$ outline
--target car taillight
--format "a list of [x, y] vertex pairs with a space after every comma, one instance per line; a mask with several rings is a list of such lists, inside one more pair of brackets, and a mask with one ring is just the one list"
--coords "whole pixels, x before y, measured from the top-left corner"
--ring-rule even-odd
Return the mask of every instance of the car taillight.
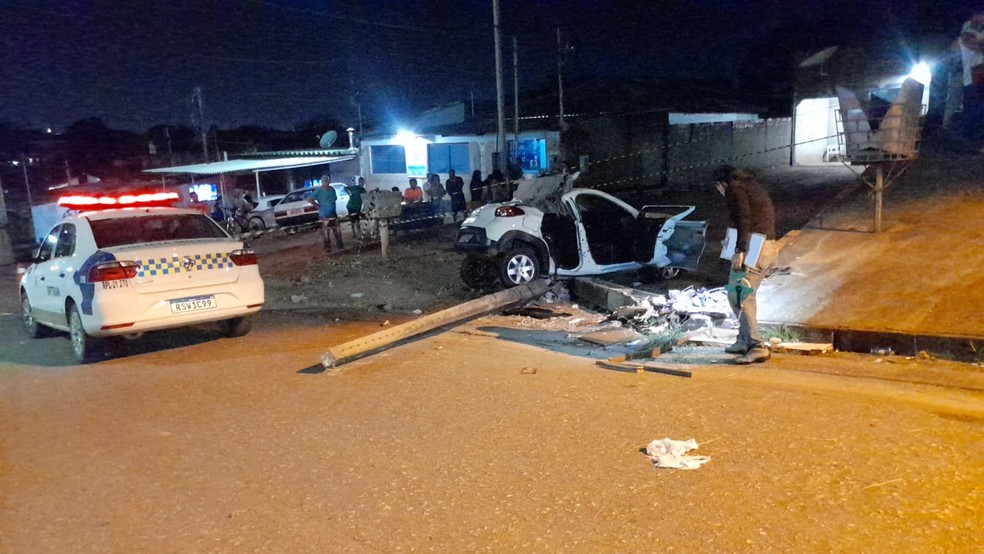
[[514, 217], [518, 216], [525, 215], [525, 212], [520, 208], [516, 206], [501, 206], [495, 209], [494, 215], [497, 217]]
[[87, 282], [91, 283], [95, 282], [128, 279], [135, 278], [140, 267], [139, 263], [132, 261], [114, 261], [95, 265], [88, 271]]
[[237, 266], [253, 265], [257, 265], [257, 257], [255, 253], [252, 249], [241, 249], [231, 252], [229, 255], [230, 260]]

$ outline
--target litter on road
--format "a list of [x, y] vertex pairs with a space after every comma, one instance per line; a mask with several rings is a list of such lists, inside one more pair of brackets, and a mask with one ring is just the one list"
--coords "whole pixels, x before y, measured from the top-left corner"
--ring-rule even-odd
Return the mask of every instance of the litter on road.
[[694, 455], [687, 455], [687, 452], [698, 449], [698, 444], [693, 438], [686, 441], [675, 440], [668, 438], [652, 440], [647, 446], [645, 450], [647, 456], [652, 462], [655, 468], [667, 468], [693, 470], [711, 460], [710, 456]]

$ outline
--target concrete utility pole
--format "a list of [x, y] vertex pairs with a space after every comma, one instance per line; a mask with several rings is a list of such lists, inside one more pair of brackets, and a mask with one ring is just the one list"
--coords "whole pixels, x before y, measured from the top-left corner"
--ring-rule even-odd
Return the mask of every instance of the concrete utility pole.
[[207, 133], [207, 129], [204, 118], [203, 111], [203, 99], [202, 88], [199, 86], [195, 86], [193, 94], [193, 102], [196, 106], [198, 111], [198, 122], [201, 130], [204, 160], [207, 164], [209, 160]]
[[3, 190], [2, 180], [0, 180], [0, 265], [6, 265], [14, 262], [13, 249], [8, 229], [8, 224], [5, 201], [5, 196]]
[[557, 31], [557, 46], [558, 50], [557, 57], [558, 88], [559, 106], [559, 126], [562, 132], [566, 129], [566, 124], [564, 118], [563, 87], [563, 79], [562, 75], [564, 52], [562, 41], [560, 28], [558, 26]]
[[497, 100], [497, 157], [493, 168], [505, 171], [503, 150], [506, 142], [505, 131], [504, 100], [500, 29], [500, 13], [499, 0], [493, 0], [494, 37], [495, 57]]
[[518, 75], [518, 41], [515, 35], [513, 39], [514, 91], [514, 147], [516, 150], [515, 155], [518, 155], [520, 126], [519, 119], [519, 98]]

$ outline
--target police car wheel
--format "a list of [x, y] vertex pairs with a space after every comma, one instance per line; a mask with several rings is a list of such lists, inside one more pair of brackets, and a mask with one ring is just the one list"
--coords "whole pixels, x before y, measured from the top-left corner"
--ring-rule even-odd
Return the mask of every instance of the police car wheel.
[[33, 339], [43, 336], [45, 328], [34, 319], [32, 308], [29, 300], [26, 294], [22, 290], [22, 320], [23, 326], [28, 336]]
[[68, 315], [69, 331], [74, 357], [80, 363], [86, 363], [94, 359], [98, 340], [87, 335], [81, 321], [81, 317], [77, 307], [74, 305], [70, 305]]
[[221, 331], [226, 336], [232, 338], [244, 336], [251, 331], [252, 317], [237, 317], [220, 322]]

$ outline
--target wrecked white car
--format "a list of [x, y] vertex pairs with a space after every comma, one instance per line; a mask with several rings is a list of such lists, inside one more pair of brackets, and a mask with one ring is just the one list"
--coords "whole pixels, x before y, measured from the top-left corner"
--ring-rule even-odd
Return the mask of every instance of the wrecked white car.
[[490, 287], [497, 277], [506, 287], [528, 282], [546, 274], [561, 276], [585, 276], [632, 270], [647, 266], [657, 268], [665, 278], [675, 277], [681, 269], [695, 270], [705, 245], [706, 222], [685, 220], [695, 210], [694, 206], [645, 206], [639, 210], [613, 196], [596, 190], [569, 188], [565, 185], [575, 177], [560, 181], [558, 185], [520, 187], [512, 201], [485, 205], [474, 212], [461, 224], [454, 248], [467, 254], [461, 265], [461, 276], [466, 285], [478, 289]]

